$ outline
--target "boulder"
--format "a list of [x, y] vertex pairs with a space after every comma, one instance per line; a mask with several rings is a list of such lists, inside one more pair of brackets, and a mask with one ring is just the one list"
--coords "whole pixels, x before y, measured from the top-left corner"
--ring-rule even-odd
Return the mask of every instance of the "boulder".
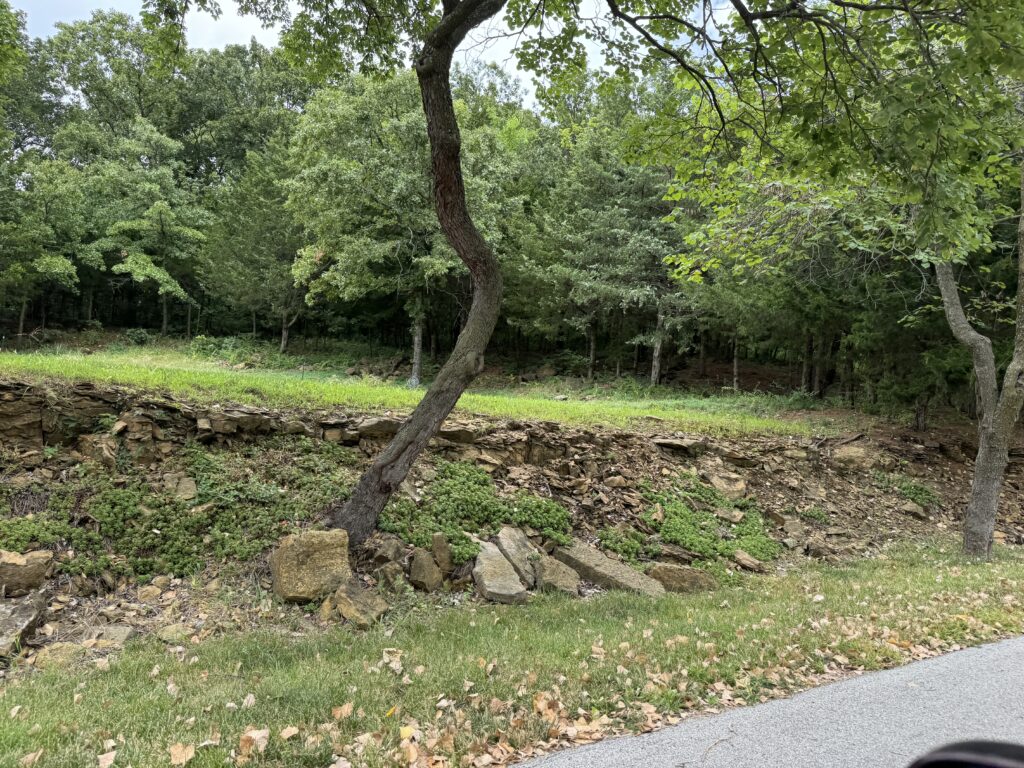
[[405, 556], [405, 544], [399, 538], [392, 536], [386, 536], [378, 534], [369, 543], [369, 548], [372, 554], [374, 564], [381, 566], [391, 562], [399, 562], [403, 560]]
[[347, 621], [361, 629], [365, 629], [375, 622], [389, 610], [390, 606], [385, 599], [375, 592], [365, 588], [353, 579], [350, 580], [337, 589], [333, 596], [333, 603], [338, 613]]
[[153, 584], [149, 584], [139, 588], [137, 591], [137, 598], [140, 602], [151, 603], [158, 601], [162, 593], [161, 588]]
[[269, 558], [274, 592], [284, 601], [301, 603], [318, 601], [347, 581], [351, 576], [348, 555], [348, 536], [345, 530], [336, 529], [327, 531], [310, 531], [285, 537]]
[[45, 580], [47, 572], [53, 560], [53, 553], [46, 550], [33, 551], [25, 554], [0, 550], [0, 596], [16, 597], [25, 595], [41, 586]]
[[409, 579], [413, 586], [427, 592], [433, 592], [439, 589], [443, 582], [443, 574], [435, 562], [431, 553], [421, 548], [416, 548], [413, 552], [410, 568]]
[[929, 519], [927, 511], [925, 508], [913, 501], [908, 500], [900, 507], [900, 511], [913, 517], [920, 520], [927, 520]]
[[813, 558], [824, 559], [836, 554], [835, 548], [828, 542], [824, 536], [817, 534], [807, 539], [805, 546], [805, 551], [808, 556]]
[[450, 574], [454, 569], [454, 560], [452, 550], [449, 541], [443, 532], [436, 532], [432, 534], [431, 545], [431, 550], [434, 559], [443, 574]]
[[835, 447], [832, 451], [831, 456], [833, 463], [843, 468], [853, 470], [869, 470], [875, 465], [877, 456], [875, 451], [871, 450], [867, 444], [861, 443], [848, 443]]
[[743, 511], [733, 508], [717, 508], [714, 513], [719, 519], [732, 524], [738, 524], [744, 519], [745, 515]]
[[761, 561], [755, 558], [741, 549], [737, 549], [733, 555], [734, 562], [742, 568], [752, 571], [762, 573], [768, 570], [767, 566]]
[[495, 544], [488, 542], [481, 542], [479, 551], [472, 573], [479, 594], [486, 599], [491, 601], [510, 604], [523, 603], [527, 598], [527, 591], [512, 565], [501, 552]]
[[184, 501], [188, 501], [196, 499], [198, 495], [198, 490], [196, 481], [190, 477], [185, 477], [178, 480], [174, 493], [177, 498]]
[[97, 648], [119, 648], [135, 634], [134, 628], [126, 624], [106, 624], [94, 627], [86, 632], [85, 641], [91, 641]]
[[579, 595], [580, 578], [579, 574], [569, 566], [548, 555], [541, 555], [534, 563], [535, 584], [537, 589], [559, 591], [574, 595]]
[[666, 590], [659, 582], [621, 562], [609, 558], [593, 546], [587, 545], [574, 539], [570, 546], [557, 548], [554, 553], [555, 558], [574, 569], [582, 578], [606, 589], [631, 591], [654, 597], [662, 596]]
[[660, 583], [668, 592], [681, 593], [689, 593], [710, 590], [716, 588], [716, 581], [712, 575], [706, 571], [691, 567], [665, 563], [657, 563], [648, 570], [648, 575]]
[[0, 660], [9, 657], [18, 652], [22, 644], [39, 625], [42, 621], [46, 604], [44, 595], [40, 593], [35, 593], [20, 599], [0, 601]]
[[747, 492], [747, 487], [746, 482], [740, 475], [733, 473], [722, 473], [713, 475], [708, 478], [710, 484], [714, 488], [726, 498], [731, 501], [736, 501], [745, 497]]
[[375, 577], [380, 585], [392, 592], [397, 592], [404, 591], [408, 586], [404, 571], [400, 563], [394, 562], [390, 562], [382, 566], [375, 571]]
[[533, 588], [535, 581], [534, 563], [539, 554], [524, 532], [518, 528], [506, 526], [499, 531], [495, 542], [496, 546], [513, 567], [519, 578], [527, 588]]

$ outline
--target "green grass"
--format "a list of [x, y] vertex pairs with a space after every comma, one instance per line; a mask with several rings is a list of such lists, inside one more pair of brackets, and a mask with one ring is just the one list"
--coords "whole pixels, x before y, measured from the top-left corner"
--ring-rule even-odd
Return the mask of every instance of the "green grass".
[[[422, 396], [424, 390], [319, 371], [233, 370], [213, 361], [192, 357], [172, 349], [145, 346], [120, 350], [108, 349], [90, 355], [75, 351], [19, 353], [0, 353], [0, 375], [118, 384], [165, 392], [200, 402], [233, 402], [283, 407], [342, 408], [370, 411], [387, 409], [410, 411]], [[510, 391], [474, 391], [463, 395], [457, 411], [507, 419], [549, 420], [581, 425], [675, 429], [725, 435], [764, 434], [797, 435], [831, 431], [826, 421], [790, 420], [783, 418], [787, 401], [762, 395], [709, 397], [646, 398], [642, 396], [557, 400], [550, 396]]]
[[[1024, 553], [1001, 548], [991, 565], [962, 561], [950, 543], [894, 549], [887, 557], [837, 567], [809, 564], [781, 576], [751, 577], [706, 595], [672, 596], [652, 601], [625, 594], [608, 594], [585, 601], [543, 595], [525, 607], [446, 607], [414, 602], [391, 616], [387, 624], [359, 634], [342, 627], [299, 637], [263, 632], [210, 639], [177, 655], [153, 641], [139, 641], [113, 658], [107, 671], [84, 660], [76, 670], [55, 669], [15, 676], [3, 692], [0, 768], [14, 768], [25, 754], [44, 749], [39, 766], [93, 765], [107, 738], [116, 740], [117, 764], [146, 768], [169, 765], [168, 747], [177, 742], [195, 746], [219, 732], [220, 745], [199, 748], [190, 768], [221, 766], [248, 726], [271, 729], [269, 747], [253, 766], [325, 768], [333, 751], [344, 750], [355, 765], [396, 765], [402, 726], [423, 730], [423, 742], [438, 737], [434, 752], [451, 757], [451, 766], [504, 738], [515, 749], [549, 738], [542, 710], [590, 721], [606, 716], [609, 730], [638, 728], [656, 712], [679, 713], [734, 702], [752, 703], [812, 685], [845, 670], [885, 668], [916, 657], [1021, 632], [1023, 619]], [[398, 674], [380, 663], [387, 649], [400, 649], [402, 669]], [[334, 721], [331, 708], [352, 702], [352, 716]], [[301, 731], [287, 743], [277, 736], [288, 725]], [[248, 693], [256, 698], [252, 708], [240, 708]], [[310, 734], [324, 737], [319, 745], [304, 743]], [[352, 751], [361, 739], [368, 745], [361, 756]], [[544, 706], [545, 696], [558, 702], [552, 710]], [[564, 730], [567, 723], [558, 716], [553, 727]]]

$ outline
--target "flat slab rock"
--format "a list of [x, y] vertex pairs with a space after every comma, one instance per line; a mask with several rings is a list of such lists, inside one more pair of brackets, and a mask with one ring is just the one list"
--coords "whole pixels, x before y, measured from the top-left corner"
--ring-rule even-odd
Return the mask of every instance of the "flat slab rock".
[[269, 559], [275, 593], [286, 602], [311, 602], [319, 600], [335, 590], [351, 577], [348, 556], [348, 537], [346, 531], [337, 529], [328, 531], [309, 531], [284, 537]]
[[7, 658], [17, 653], [23, 643], [42, 621], [46, 603], [44, 595], [39, 592], [20, 599], [10, 599], [0, 600], [0, 658]]
[[532, 588], [535, 583], [534, 563], [539, 559], [539, 553], [522, 530], [507, 526], [501, 529], [496, 538], [495, 544], [512, 566], [521, 580], [528, 588]]
[[527, 590], [512, 565], [501, 552], [495, 544], [488, 542], [479, 542], [480, 548], [472, 573], [479, 594], [486, 599], [495, 602], [510, 604], [519, 604], [527, 601]]
[[8, 597], [16, 597], [25, 595], [41, 586], [46, 577], [47, 572], [53, 560], [53, 553], [46, 550], [33, 551], [25, 554], [0, 550], [0, 593]]
[[554, 557], [572, 568], [584, 579], [606, 589], [629, 591], [653, 597], [658, 597], [665, 594], [665, 588], [659, 582], [621, 562], [609, 558], [593, 546], [574, 540], [571, 546], [555, 548]]

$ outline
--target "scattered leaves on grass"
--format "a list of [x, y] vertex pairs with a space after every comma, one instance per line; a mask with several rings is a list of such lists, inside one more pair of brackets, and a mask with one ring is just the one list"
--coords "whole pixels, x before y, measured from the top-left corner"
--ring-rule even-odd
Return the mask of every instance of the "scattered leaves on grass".
[[196, 751], [194, 745], [187, 745], [180, 743], [176, 743], [169, 748], [170, 762], [171, 766], [183, 766], [188, 764], [195, 756]]

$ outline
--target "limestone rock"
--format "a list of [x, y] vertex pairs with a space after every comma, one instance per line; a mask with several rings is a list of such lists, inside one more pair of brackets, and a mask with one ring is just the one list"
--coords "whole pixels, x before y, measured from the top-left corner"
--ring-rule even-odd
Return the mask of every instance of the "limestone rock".
[[516, 571], [494, 543], [482, 542], [472, 573], [479, 594], [486, 599], [496, 602], [511, 604], [522, 603], [527, 600], [527, 592]]
[[876, 454], [868, 445], [861, 443], [848, 443], [834, 448], [831, 455], [833, 463], [847, 469], [858, 470], [867, 470], [872, 468], [876, 462]]
[[56, 642], [41, 648], [34, 657], [34, 666], [39, 669], [61, 668], [69, 666], [87, 653], [87, 649], [78, 644], [69, 642]]
[[631, 591], [654, 597], [662, 596], [666, 590], [660, 583], [623, 563], [609, 558], [596, 548], [575, 540], [570, 546], [557, 548], [554, 553], [555, 558], [574, 569], [582, 578], [606, 589]]
[[655, 437], [652, 442], [659, 448], [670, 453], [676, 453], [695, 458], [706, 452], [708, 448], [708, 444], [706, 440], [702, 439]]
[[192, 477], [185, 477], [178, 480], [174, 493], [177, 498], [184, 501], [190, 501], [196, 499], [198, 495], [198, 490], [196, 482]]
[[747, 487], [746, 482], [740, 475], [733, 473], [722, 473], [709, 476], [709, 483], [720, 493], [727, 499], [731, 501], [736, 501], [745, 497], [747, 492]]
[[574, 595], [579, 595], [580, 575], [569, 566], [548, 555], [543, 555], [534, 562], [535, 583], [538, 590], [555, 590]]
[[42, 622], [45, 606], [45, 599], [42, 593], [36, 593], [20, 599], [0, 601], [0, 659], [6, 658], [16, 653], [21, 645], [38, 626]]
[[920, 520], [928, 520], [928, 514], [925, 508], [913, 501], [908, 500], [900, 507], [900, 511], [913, 517]]
[[0, 550], [0, 594], [9, 597], [16, 597], [25, 595], [41, 586], [46, 577], [47, 572], [53, 560], [53, 553], [46, 550], [32, 551], [23, 555], [15, 552]]
[[513, 567], [516, 573], [527, 588], [532, 588], [535, 582], [534, 563], [538, 556], [538, 552], [523, 531], [514, 527], [506, 526], [501, 529], [496, 538], [496, 546]]
[[348, 536], [345, 530], [336, 529], [327, 531], [310, 531], [285, 537], [269, 558], [274, 592], [285, 601], [302, 603], [320, 600], [351, 577], [348, 555]]
[[357, 428], [360, 437], [372, 439], [387, 438], [393, 437], [398, 431], [402, 425], [401, 421], [394, 419], [383, 417], [372, 417], [364, 419], [358, 423]]
[[340, 586], [333, 596], [333, 601], [336, 608], [342, 617], [360, 629], [365, 629], [375, 622], [390, 609], [390, 605], [377, 593], [362, 586], [353, 579]]
[[434, 559], [441, 571], [445, 574], [450, 574], [454, 569], [454, 562], [452, 550], [449, 541], [443, 532], [436, 532], [432, 534], [431, 545], [432, 554]]
[[184, 623], [179, 622], [161, 627], [156, 634], [157, 638], [170, 645], [183, 645], [189, 643], [193, 632], [191, 627]]
[[742, 568], [752, 571], [762, 573], [768, 570], [767, 566], [761, 561], [755, 558], [741, 549], [737, 549], [733, 555], [734, 562]]
[[159, 586], [152, 584], [138, 588], [137, 597], [140, 602], [150, 603], [158, 601], [161, 595], [162, 591]]
[[714, 589], [717, 585], [714, 577], [706, 571], [692, 567], [663, 563], [657, 563], [649, 569], [648, 575], [660, 583], [668, 592], [681, 593], [689, 593]]
[[427, 592], [434, 592], [441, 587], [443, 580], [443, 574], [435, 562], [431, 553], [421, 548], [417, 548], [413, 552], [410, 568], [409, 581], [417, 588]]
[[404, 571], [400, 563], [394, 562], [390, 562], [382, 566], [375, 571], [375, 576], [378, 582], [386, 589], [392, 592], [397, 592], [404, 591], [408, 586]]
[[392, 536], [383, 536], [378, 534], [370, 543], [370, 548], [373, 553], [373, 562], [378, 565], [383, 565], [390, 562], [399, 562], [403, 560], [405, 556], [405, 545], [399, 538]]
[[809, 557], [821, 559], [827, 558], [836, 553], [835, 549], [821, 534], [810, 537], [806, 542], [805, 547], [805, 552]]
[[743, 521], [745, 515], [743, 511], [733, 508], [717, 508], [714, 513], [719, 519], [732, 524], [737, 524]]
[[134, 628], [126, 624], [107, 624], [94, 627], [85, 634], [85, 640], [94, 642], [97, 648], [122, 647], [135, 633]]

